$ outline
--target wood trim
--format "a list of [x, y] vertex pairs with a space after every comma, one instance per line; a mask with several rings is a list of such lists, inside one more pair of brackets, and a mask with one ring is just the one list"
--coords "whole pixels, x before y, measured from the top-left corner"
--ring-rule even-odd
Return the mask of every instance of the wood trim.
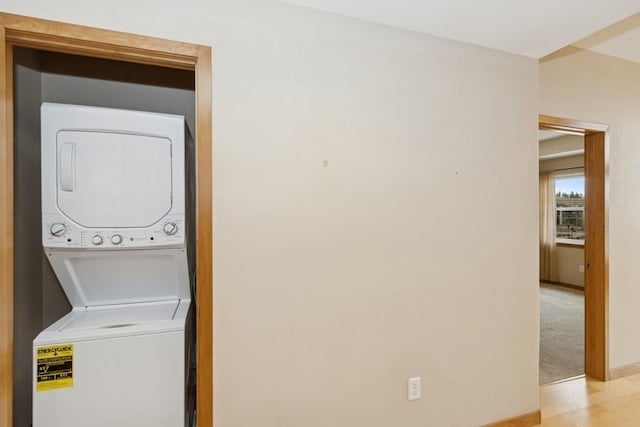
[[606, 132], [610, 126], [604, 124], [588, 122], [570, 119], [561, 118], [544, 115], [539, 115], [539, 129], [554, 130], [572, 134], [583, 135], [598, 132]]
[[202, 427], [213, 427], [213, 303], [212, 164], [211, 47], [87, 27], [15, 15], [0, 13], [0, 69], [6, 70], [0, 77], [0, 130], [0, 163], [0, 392], [0, 427], [12, 426], [13, 324], [13, 104], [12, 94], [13, 46], [36, 48], [43, 50], [196, 71], [196, 215], [197, 299], [196, 324], [198, 341], [197, 354], [197, 424]]
[[529, 427], [539, 425], [541, 422], [541, 410], [536, 411], [532, 412], [515, 417], [485, 425], [484, 427]]
[[544, 283], [563, 287], [577, 290], [584, 291], [584, 287], [578, 285], [561, 282], [556, 281], [540, 280], [541, 283]]
[[604, 381], [608, 380], [608, 359], [607, 351], [602, 350], [608, 348], [608, 269], [606, 219], [606, 158], [605, 135], [603, 131], [585, 135], [585, 370], [586, 374], [594, 378]]
[[10, 43], [21, 46], [59, 52], [168, 67], [193, 70], [203, 46], [192, 44], [113, 31], [10, 14], [0, 13], [0, 25], [6, 29], [5, 40]]
[[0, 74], [0, 180], [2, 184], [0, 188], [0, 426], [10, 427], [13, 423], [13, 311], [13, 181], [13, 87], [12, 50], [7, 48], [7, 44], [4, 42], [5, 32], [4, 28], [0, 26], [0, 41], [2, 45], [0, 49], [0, 70], [4, 71]]
[[633, 364], [615, 368], [610, 369], [609, 374], [609, 380], [613, 380], [633, 375], [640, 374], [640, 363]]
[[197, 344], [197, 402], [211, 402], [207, 405], [198, 404], [197, 411], [198, 425], [213, 426], [213, 278], [213, 247], [212, 176], [212, 121], [211, 48], [203, 48], [199, 53], [195, 71], [196, 75], [196, 174], [197, 200], [196, 213], [197, 235], [196, 249], [197, 259], [197, 299], [196, 312]]
[[608, 360], [609, 345], [608, 338], [609, 248], [608, 244], [609, 226], [609, 203], [608, 199], [609, 159], [608, 125], [540, 115], [539, 120], [539, 128], [584, 135], [585, 141], [585, 185], [587, 186], [585, 204], [585, 365], [586, 374], [598, 380], [605, 381], [609, 379]]

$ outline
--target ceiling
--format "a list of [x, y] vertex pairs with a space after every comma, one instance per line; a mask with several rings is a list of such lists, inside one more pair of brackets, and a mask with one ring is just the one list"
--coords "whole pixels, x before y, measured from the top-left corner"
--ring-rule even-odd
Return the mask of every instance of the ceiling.
[[580, 135], [571, 135], [553, 131], [539, 130], [539, 160], [546, 160], [580, 155], [584, 153], [584, 137]]
[[573, 44], [581, 48], [635, 62], [640, 63], [640, 12], [627, 18]]
[[289, 3], [413, 31], [536, 58], [540, 58], [575, 42], [640, 11], [640, 2], [633, 0], [521, 0], [514, 1], [496, 0], [281, 0]]

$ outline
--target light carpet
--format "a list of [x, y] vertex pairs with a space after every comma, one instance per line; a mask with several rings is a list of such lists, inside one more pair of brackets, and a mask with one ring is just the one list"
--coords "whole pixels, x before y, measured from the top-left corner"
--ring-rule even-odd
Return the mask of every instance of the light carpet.
[[540, 368], [539, 379], [540, 385], [584, 374], [584, 295], [583, 291], [548, 284], [540, 283]]

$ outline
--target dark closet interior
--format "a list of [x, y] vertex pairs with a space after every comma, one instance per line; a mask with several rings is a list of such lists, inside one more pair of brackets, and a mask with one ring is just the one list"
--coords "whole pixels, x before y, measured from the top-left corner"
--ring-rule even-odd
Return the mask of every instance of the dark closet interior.
[[[27, 427], [31, 425], [32, 413], [32, 342], [38, 333], [69, 311], [71, 307], [42, 249], [41, 202], [40, 109], [42, 102], [65, 103], [175, 114], [184, 116], [195, 140], [195, 76], [193, 71], [188, 71], [15, 47], [14, 55], [14, 298], [14, 427]], [[188, 168], [188, 181], [194, 182], [194, 167]]]

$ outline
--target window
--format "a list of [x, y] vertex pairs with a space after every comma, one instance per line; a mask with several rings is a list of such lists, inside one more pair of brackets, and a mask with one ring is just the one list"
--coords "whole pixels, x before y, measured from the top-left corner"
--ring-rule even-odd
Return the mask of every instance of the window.
[[584, 225], [584, 205], [585, 183], [584, 174], [561, 175], [555, 179], [556, 209], [556, 242], [560, 243], [577, 244], [584, 244], [584, 238], [585, 234]]

